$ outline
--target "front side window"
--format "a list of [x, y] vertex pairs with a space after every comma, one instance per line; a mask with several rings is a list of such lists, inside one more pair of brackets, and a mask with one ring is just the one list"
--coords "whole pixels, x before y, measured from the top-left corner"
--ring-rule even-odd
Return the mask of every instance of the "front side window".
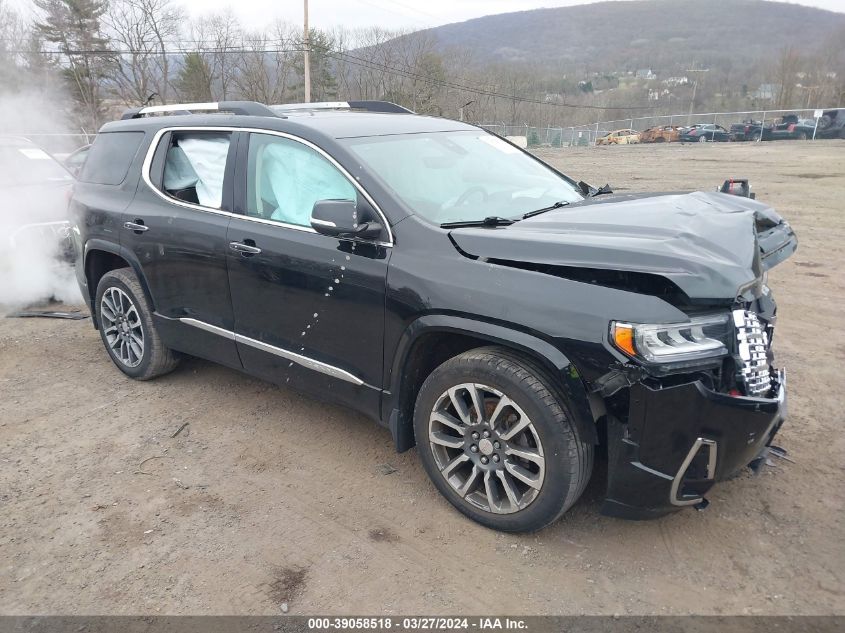
[[490, 216], [518, 219], [527, 212], [550, 206], [558, 202], [574, 202], [584, 199], [571, 182], [547, 166], [497, 136], [478, 130], [408, 134], [344, 139], [345, 143], [360, 161], [415, 213], [436, 224], [461, 221], [478, 221]]
[[167, 150], [162, 181], [162, 188], [167, 195], [181, 201], [216, 209], [221, 208], [225, 170], [231, 137], [231, 133], [211, 132], [174, 132]]
[[302, 143], [278, 136], [257, 133], [250, 136], [247, 176], [247, 215], [298, 226], [309, 226], [313, 205], [321, 200], [344, 200], [357, 201], [357, 191], [350, 181], [333, 164], [317, 151]]

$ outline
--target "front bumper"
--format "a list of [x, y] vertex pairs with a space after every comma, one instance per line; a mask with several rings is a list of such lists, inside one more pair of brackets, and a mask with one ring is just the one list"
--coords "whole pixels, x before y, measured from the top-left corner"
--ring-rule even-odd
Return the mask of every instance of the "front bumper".
[[777, 398], [736, 397], [710, 390], [699, 381], [662, 388], [652, 388], [640, 383], [631, 387], [628, 425], [612, 422], [608, 426], [609, 464], [607, 497], [602, 508], [603, 514], [632, 519], [642, 519], [658, 517], [686, 506], [701, 503], [707, 491], [718, 481], [729, 477], [764, 453], [786, 418], [786, 389], [785, 372], [780, 370], [777, 380]]

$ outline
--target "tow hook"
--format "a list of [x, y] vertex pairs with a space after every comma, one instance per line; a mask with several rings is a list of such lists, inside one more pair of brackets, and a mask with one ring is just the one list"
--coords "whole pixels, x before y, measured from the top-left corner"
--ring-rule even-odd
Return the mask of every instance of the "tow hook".
[[702, 498], [701, 501], [694, 505], [694, 508], [699, 511], [702, 512], [710, 505], [710, 503], [706, 498]]

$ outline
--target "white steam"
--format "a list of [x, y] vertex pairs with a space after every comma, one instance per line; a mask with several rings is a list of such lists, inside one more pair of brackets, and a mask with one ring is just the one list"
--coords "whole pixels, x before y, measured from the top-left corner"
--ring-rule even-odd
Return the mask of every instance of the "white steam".
[[68, 103], [60, 97], [49, 97], [42, 92], [7, 94], [0, 93], [0, 313], [53, 299], [70, 304], [83, 303], [71, 263], [62, 258], [64, 251], [61, 238], [69, 229], [60, 223], [67, 220], [67, 209], [72, 180], [40, 146], [54, 152], [70, 152], [85, 140], [67, 135], [62, 108], [57, 104]]

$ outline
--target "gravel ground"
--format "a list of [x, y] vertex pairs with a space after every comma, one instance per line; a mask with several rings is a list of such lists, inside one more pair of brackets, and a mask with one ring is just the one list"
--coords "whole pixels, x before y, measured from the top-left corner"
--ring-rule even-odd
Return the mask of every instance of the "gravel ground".
[[572, 175], [600, 185], [608, 181], [619, 191], [713, 188], [726, 177], [750, 177], [759, 198], [772, 204], [794, 224], [800, 240], [799, 252], [769, 276], [781, 308], [775, 349], [790, 375], [790, 418], [779, 439], [795, 462], [778, 461], [756, 478], [747, 473], [714, 489], [707, 512], [686, 511], [657, 521], [627, 522], [598, 515], [604, 477], [596, 473], [584, 497], [562, 520], [535, 535], [505, 536], [468, 522], [441, 499], [427, 479], [414, 451], [395, 455], [388, 432], [364, 418], [206, 362], [191, 359], [172, 375], [147, 383], [131, 382], [113, 367], [89, 321], [0, 318], [0, 614], [278, 614], [284, 602], [292, 614], [390, 613], [639, 614], [845, 614], [845, 532], [843, 528], [843, 423], [845, 344], [840, 327], [845, 298], [844, 141], [752, 144], [676, 145], [540, 150], [539, 155]]

